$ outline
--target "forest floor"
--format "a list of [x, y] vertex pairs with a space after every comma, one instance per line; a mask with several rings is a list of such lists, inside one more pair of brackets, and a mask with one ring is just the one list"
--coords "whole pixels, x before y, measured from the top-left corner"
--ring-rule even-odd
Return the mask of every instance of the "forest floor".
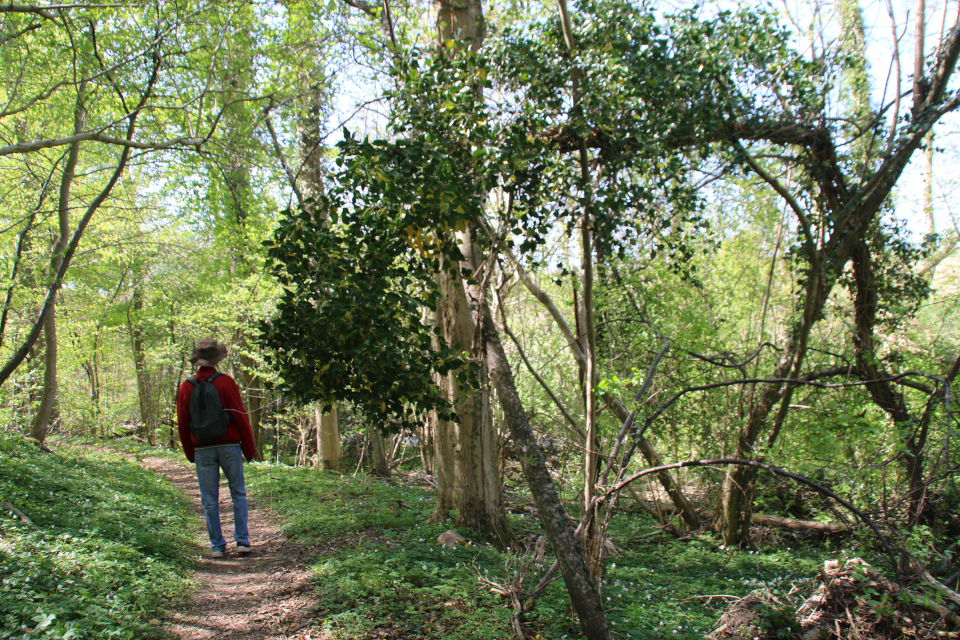
[[[231, 553], [219, 560], [211, 557], [205, 531], [198, 538], [194, 578], [200, 586], [181, 609], [169, 612], [165, 624], [169, 631], [183, 640], [199, 640], [211, 638], [286, 640], [320, 640], [330, 637], [318, 630], [309, 628], [314, 619], [311, 608], [314, 603], [311, 571], [303, 564], [313, 553], [311, 547], [295, 544], [282, 533], [280, 519], [248, 490], [251, 541], [254, 551], [246, 555]], [[204, 520], [194, 468], [165, 458], [146, 457], [141, 460], [143, 465], [168, 479], [191, 499], [197, 518]], [[223, 530], [229, 541], [233, 527], [233, 512], [229, 492], [223, 482], [220, 494], [220, 507]]]

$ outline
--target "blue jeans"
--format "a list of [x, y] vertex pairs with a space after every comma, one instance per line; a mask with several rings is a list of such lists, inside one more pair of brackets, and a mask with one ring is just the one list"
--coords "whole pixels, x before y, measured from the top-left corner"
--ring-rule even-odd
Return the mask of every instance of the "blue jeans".
[[226, 541], [222, 535], [219, 508], [219, 495], [220, 469], [222, 468], [227, 479], [233, 504], [234, 518], [234, 540], [239, 545], [249, 546], [248, 517], [248, 510], [243, 469], [243, 457], [240, 445], [195, 450], [195, 459], [198, 481], [210, 544], [213, 551], [226, 551]]

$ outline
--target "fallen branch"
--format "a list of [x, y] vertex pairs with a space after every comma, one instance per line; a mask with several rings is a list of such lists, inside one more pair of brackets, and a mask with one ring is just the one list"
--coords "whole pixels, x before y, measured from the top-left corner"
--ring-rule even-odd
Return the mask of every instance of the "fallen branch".
[[648, 468], [620, 481], [605, 492], [607, 496], [614, 494], [643, 476], [663, 470], [692, 467], [731, 465], [748, 466], [766, 470], [776, 476], [785, 477], [812, 488], [819, 493], [832, 499], [853, 513], [871, 529], [883, 547], [891, 563], [891, 568], [899, 577], [899, 564], [895, 553], [889, 542], [869, 516], [831, 490], [805, 477], [768, 464], [757, 461], [726, 458], [713, 459], [693, 460]]
[[681, 535], [679, 531], [668, 520], [661, 509], [657, 501], [652, 505], [642, 498], [632, 486], [627, 486], [628, 489], [637, 505], [644, 511], [656, 519], [661, 526], [672, 535], [677, 538]]
[[[852, 529], [849, 525], [833, 523], [825, 523], [787, 518], [769, 514], [753, 513], [751, 521], [755, 524], [795, 530], [813, 530], [829, 534], [843, 533], [850, 532]], [[700, 513], [704, 518], [711, 519], [715, 517], [716, 512], [712, 510], [707, 510]]]
[[[954, 591], [931, 575], [928, 571], [921, 569], [919, 573], [922, 578], [936, 590], [947, 599], [954, 603], [955, 605], [960, 606], [960, 594]], [[955, 613], [953, 616], [955, 626], [960, 627], [960, 618]]]
[[2, 502], [0, 505], [3, 509], [8, 510], [25, 524], [36, 530], [40, 528], [28, 517], [9, 502]]

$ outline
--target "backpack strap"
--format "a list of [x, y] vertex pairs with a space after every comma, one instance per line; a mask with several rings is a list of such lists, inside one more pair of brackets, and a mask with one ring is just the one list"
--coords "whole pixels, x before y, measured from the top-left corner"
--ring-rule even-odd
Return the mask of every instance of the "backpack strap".
[[[211, 375], [206, 377], [205, 381], [212, 383], [215, 379], [223, 374], [219, 372], [216, 372]], [[198, 378], [195, 376], [190, 376], [186, 381], [191, 383], [194, 387], [198, 386], [199, 382]]]

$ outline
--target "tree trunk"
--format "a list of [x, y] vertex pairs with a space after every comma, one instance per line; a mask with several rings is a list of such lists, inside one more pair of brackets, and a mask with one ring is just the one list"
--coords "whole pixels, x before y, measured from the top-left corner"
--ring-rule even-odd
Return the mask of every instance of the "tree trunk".
[[608, 640], [612, 637], [598, 592], [579, 548], [578, 540], [556, 491], [544, 458], [540, 451], [518, 394], [511, 370], [488, 308], [484, 302], [482, 306], [483, 337], [485, 348], [485, 359], [513, 440], [520, 452], [520, 460], [527, 481], [537, 505], [539, 516], [558, 561], [565, 585], [585, 635], [592, 640]]
[[[45, 343], [44, 364], [44, 380], [40, 404], [31, 426], [31, 436], [41, 442], [45, 440], [58, 392], [57, 369], [56, 301], [58, 296], [54, 295], [51, 299], [47, 316], [44, 320], [43, 330]], [[62, 264], [70, 236], [70, 194], [78, 160], [80, 141], [71, 144], [61, 179], [58, 206], [58, 236], [51, 247], [50, 278], [54, 282]], [[82, 82], [79, 87], [75, 113], [74, 133], [79, 133], [82, 129], [85, 116], [82, 99], [86, 84]]]
[[[457, 511], [456, 524], [477, 531], [480, 537], [507, 547], [512, 539], [503, 504], [497, 438], [493, 425], [489, 394], [486, 384], [485, 364], [481, 369], [480, 389], [474, 390], [462, 390], [452, 374], [445, 375], [444, 388], [459, 417], [459, 425], [445, 425], [439, 420], [438, 440], [444, 439], [443, 430], [453, 428], [454, 489], [444, 488], [443, 494], [452, 493], [453, 507]], [[442, 296], [437, 315], [441, 331], [448, 344], [463, 351], [471, 350], [474, 328], [470, 309], [462, 279], [451, 275], [446, 269], [437, 274]], [[433, 517], [441, 518], [450, 508], [440, 504], [438, 489], [438, 506]], [[464, 255], [470, 254], [471, 240], [465, 236]], [[441, 442], [438, 453], [446, 443]], [[438, 457], [438, 471], [442, 463]]]
[[235, 341], [238, 346], [236, 350], [239, 355], [239, 367], [237, 372], [242, 386], [244, 403], [247, 410], [256, 449], [256, 459], [263, 461], [263, 428], [262, 424], [263, 412], [263, 400], [261, 396], [263, 384], [256, 374], [258, 363], [247, 353], [248, 345], [246, 336], [241, 332], [236, 337]]
[[138, 282], [134, 287], [132, 299], [132, 312], [128, 306], [127, 320], [134, 360], [141, 419], [141, 424], [137, 434], [147, 439], [150, 444], [156, 444], [156, 409], [150, 385], [150, 377], [146, 367], [146, 358], [145, 347], [140, 319], [143, 308], [143, 296], [142, 285]]
[[[450, 421], [439, 419], [434, 411], [430, 418], [434, 426], [433, 443], [433, 455], [437, 484], [437, 495], [435, 508], [428, 522], [435, 523], [444, 522], [450, 518], [451, 511], [457, 508], [455, 497], [457, 492], [455, 454], [457, 433], [455, 424]], [[455, 381], [451, 382], [451, 373], [440, 378], [440, 388], [445, 397], [452, 402], [451, 386], [455, 387]]]
[[320, 449], [320, 465], [323, 469], [339, 473], [343, 472], [341, 447], [337, 406], [335, 403], [330, 412], [320, 415], [319, 408], [317, 409], [318, 429]]
[[435, 425], [436, 419], [435, 415], [432, 411], [426, 421], [416, 429], [419, 451], [423, 472], [428, 475], [433, 475], [435, 470], [434, 461], [434, 449]]
[[[460, 389], [452, 374], [444, 381], [445, 389], [458, 414], [460, 422], [455, 428], [454, 469], [455, 488], [443, 482], [450, 479], [444, 466], [447, 462], [442, 457], [448, 436], [443, 432], [450, 427], [438, 420], [436, 456], [438, 476], [438, 504], [432, 519], [443, 519], [449, 511], [447, 494], [451, 493], [457, 513], [456, 524], [476, 530], [480, 537], [502, 546], [509, 545], [513, 538], [507, 522], [502, 496], [497, 435], [494, 431], [486, 371], [481, 371], [481, 387], [476, 390]], [[438, 56], [448, 52], [453, 55], [465, 47], [476, 51], [482, 44], [486, 29], [480, 0], [435, 0]], [[473, 351], [474, 324], [460, 273], [452, 275], [442, 267], [437, 276], [442, 298], [438, 306], [436, 318], [445, 340], [448, 344], [463, 351]], [[472, 246], [468, 233], [465, 241], [459, 238], [468, 255]], [[475, 264], [468, 264], [476, 277]], [[455, 45], [448, 49], [447, 42]]]
[[[597, 422], [596, 387], [598, 381], [597, 362], [597, 342], [594, 318], [593, 292], [594, 272], [593, 239], [592, 224], [589, 206], [585, 206], [580, 220], [581, 242], [581, 280], [582, 292], [579, 309], [580, 344], [586, 359], [586, 366], [583, 378], [583, 388], [585, 427], [584, 450], [584, 482], [581, 506], [581, 521], [596, 497], [601, 451], [601, 436]], [[604, 570], [603, 558], [605, 530], [600, 506], [585, 521], [581, 533], [583, 539], [586, 561], [598, 593], [601, 589]], [[589, 184], [590, 176], [586, 156], [581, 155], [581, 177], [585, 184]]]
[[57, 398], [58, 385], [57, 380], [57, 339], [56, 330], [55, 307], [51, 307], [44, 325], [44, 372], [40, 403], [31, 425], [31, 436], [42, 443], [45, 439], [49, 428], [50, 421]]
[[391, 474], [389, 461], [387, 455], [387, 449], [384, 437], [377, 427], [371, 425], [368, 429], [368, 435], [370, 443], [370, 451], [371, 471], [372, 475], [384, 478], [389, 478]]

